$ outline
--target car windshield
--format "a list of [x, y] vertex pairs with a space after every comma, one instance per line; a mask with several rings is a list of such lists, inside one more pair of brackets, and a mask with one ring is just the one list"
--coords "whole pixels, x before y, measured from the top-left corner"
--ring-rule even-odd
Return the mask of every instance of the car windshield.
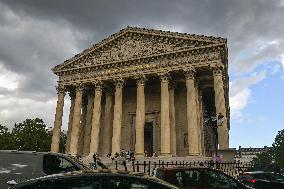
[[89, 167], [79, 160], [78, 159], [71, 156], [67, 156], [70, 158], [81, 166], [85, 169], [90, 171], [93, 170], [89, 168]]
[[277, 182], [281, 181], [279, 182], [284, 182], [284, 176], [278, 174], [272, 173], [268, 174], [267, 175], [271, 181], [279, 181]]

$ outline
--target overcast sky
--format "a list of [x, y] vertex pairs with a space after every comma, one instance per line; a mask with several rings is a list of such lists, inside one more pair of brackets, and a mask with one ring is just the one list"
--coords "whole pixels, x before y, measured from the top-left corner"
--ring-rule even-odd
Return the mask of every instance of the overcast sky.
[[[278, 131], [284, 128], [284, 27], [284, 0], [186, 0], [182, 1], [174, 0], [85, 0], [80, 1], [70, 0], [0, 0], [0, 124], [12, 128], [14, 124], [21, 122], [25, 119], [38, 117], [43, 119], [48, 126], [53, 126], [57, 96], [55, 88], [57, 77], [52, 73], [51, 68], [114, 33], [127, 26], [133, 26], [167, 30], [176, 32], [191, 33], [224, 37], [228, 39], [229, 58], [230, 94], [231, 120], [230, 147], [242, 147], [261, 147], [265, 145], [271, 146]], [[63, 128], [66, 128], [70, 100], [66, 100], [65, 104]]]

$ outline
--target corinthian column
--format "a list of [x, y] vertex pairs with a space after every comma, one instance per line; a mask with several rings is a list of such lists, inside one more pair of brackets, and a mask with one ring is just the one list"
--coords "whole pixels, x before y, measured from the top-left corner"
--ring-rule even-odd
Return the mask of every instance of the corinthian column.
[[112, 95], [110, 92], [106, 91], [105, 94], [105, 100], [104, 117], [104, 123], [102, 129], [104, 142], [103, 140], [102, 145], [102, 153], [103, 155], [107, 155], [107, 154], [111, 153], [111, 149], [112, 125], [112, 111], [113, 99]]
[[174, 156], [176, 156], [176, 134], [175, 117], [175, 102], [174, 98], [175, 90], [175, 85], [172, 81], [170, 84], [169, 91], [169, 108], [170, 128], [171, 138], [170, 136], [171, 142], [170, 140], [171, 145], [170, 150], [171, 148], [171, 154]]
[[98, 153], [99, 148], [99, 144], [100, 126], [101, 110], [101, 106], [102, 88], [102, 84], [99, 80], [95, 85], [95, 95], [93, 112], [92, 127], [91, 134], [90, 153], [91, 154]]
[[56, 111], [55, 118], [53, 132], [51, 148], [51, 152], [55, 152], [55, 153], [59, 152], [60, 135], [61, 131], [62, 120], [63, 112], [64, 101], [65, 91], [64, 87], [61, 86], [57, 87], [58, 95], [58, 97]]
[[65, 150], [68, 155], [70, 151], [70, 145], [71, 137], [72, 127], [73, 115], [74, 111], [75, 97], [74, 91], [70, 91], [69, 94], [69, 95], [71, 99], [71, 103], [69, 117], [68, 128], [67, 135], [66, 146], [66, 150]]
[[121, 130], [122, 112], [122, 90], [124, 82], [121, 78], [120, 80], [116, 80], [115, 87], [115, 98], [114, 111], [113, 128], [112, 147], [112, 154], [115, 154], [117, 151], [118, 153], [120, 152], [121, 142]]
[[83, 155], [88, 155], [90, 151], [91, 132], [92, 126], [93, 107], [94, 105], [94, 93], [92, 89], [90, 92], [89, 90], [88, 98], [87, 113], [86, 120], [85, 131], [84, 140]]
[[136, 135], [135, 152], [137, 156], [143, 156], [144, 152], [144, 133], [145, 115], [145, 96], [144, 92], [145, 78], [144, 76], [140, 76], [136, 81], [137, 85], [137, 99], [136, 118]]
[[168, 86], [169, 74], [160, 74], [161, 86], [161, 155], [170, 155], [171, 150], [170, 149], [171, 146], [170, 141], [171, 141], [170, 136], [170, 129], [169, 110], [169, 90]]
[[78, 154], [77, 150], [78, 148], [79, 133], [80, 125], [81, 110], [82, 96], [83, 92], [83, 88], [82, 86], [78, 86], [76, 89], [76, 95], [75, 100], [73, 117], [72, 126], [71, 138], [70, 145], [70, 154], [73, 156], [79, 155]]
[[227, 116], [226, 111], [225, 100], [224, 85], [222, 77], [223, 73], [223, 69], [222, 65], [217, 65], [217, 64], [213, 66], [212, 67], [213, 74], [214, 80], [215, 102], [216, 111], [216, 115], [219, 115], [220, 113], [224, 116], [224, 120], [222, 124], [218, 126], [218, 136], [219, 148], [221, 149], [225, 149], [229, 147], [229, 138], [228, 133]]
[[200, 154], [200, 145], [199, 134], [197, 116], [197, 106], [196, 101], [197, 101], [196, 97], [195, 80], [195, 71], [194, 67], [190, 67], [185, 69], [184, 70], [186, 78], [187, 98], [187, 114], [188, 134], [188, 138], [189, 150], [188, 155], [191, 156], [199, 156]]

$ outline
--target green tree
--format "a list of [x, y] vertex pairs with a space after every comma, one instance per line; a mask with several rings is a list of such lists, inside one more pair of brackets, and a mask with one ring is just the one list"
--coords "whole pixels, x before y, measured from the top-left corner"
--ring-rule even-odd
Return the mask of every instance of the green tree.
[[256, 170], [261, 170], [279, 172], [283, 172], [284, 170], [284, 129], [280, 131], [277, 134], [274, 142], [272, 145], [272, 149], [260, 154], [259, 153], [255, 159], [254, 157], [254, 165], [253, 169]]
[[15, 146], [13, 140], [14, 142], [13, 135], [8, 130], [8, 128], [0, 124], [0, 150], [8, 150], [15, 149]]
[[27, 119], [21, 123], [15, 124], [13, 130], [12, 129], [12, 134], [14, 138], [14, 142], [17, 150], [39, 151], [50, 151], [51, 139], [52, 135], [48, 131], [46, 126], [42, 119], [36, 118], [34, 119]]
[[274, 154], [275, 162], [279, 165], [283, 172], [284, 168], [284, 129], [280, 131], [278, 131], [278, 135], [277, 133], [274, 143], [272, 145]]
[[268, 171], [279, 172], [279, 167], [277, 163], [275, 161], [274, 154], [273, 150], [269, 150], [269, 151], [264, 152], [260, 154], [257, 154], [257, 157], [253, 159], [254, 165], [253, 170], [257, 171], [258, 170]]

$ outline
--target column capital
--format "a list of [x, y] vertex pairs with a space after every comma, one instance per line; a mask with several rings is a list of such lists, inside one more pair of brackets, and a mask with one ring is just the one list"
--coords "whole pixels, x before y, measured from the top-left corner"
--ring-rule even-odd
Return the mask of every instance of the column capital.
[[102, 91], [103, 86], [103, 82], [100, 80], [96, 80], [94, 83], [95, 87], [95, 91], [96, 90]]
[[166, 72], [164, 73], [158, 73], [158, 75], [160, 79], [161, 82], [169, 82], [170, 78], [170, 74]]
[[140, 74], [139, 75], [134, 77], [136, 80], [136, 84], [139, 85], [145, 85], [145, 83], [147, 80], [148, 79], [144, 76], [146, 75]]
[[216, 62], [216, 63], [210, 66], [210, 68], [212, 71], [214, 76], [222, 76], [223, 74], [224, 65], [223, 65], [220, 63]]
[[56, 86], [57, 94], [63, 93], [64, 94], [65, 94], [66, 88], [64, 85], [58, 84], [58, 86]]
[[73, 86], [75, 86], [75, 91], [77, 92], [78, 91], [83, 92], [83, 91], [85, 88], [85, 86], [81, 83], [77, 83]]
[[192, 66], [184, 68], [183, 67], [183, 71], [185, 75], [187, 81], [189, 79], [194, 79], [196, 74], [196, 71], [194, 67]]
[[118, 78], [114, 80], [115, 84], [115, 88], [123, 88], [124, 84], [125, 84], [125, 80], [122, 79], [122, 78]]
[[75, 99], [75, 91], [73, 90], [69, 90], [68, 93], [71, 100], [74, 99]]
[[176, 89], [177, 85], [176, 82], [175, 82], [171, 80], [169, 83], [169, 90], [173, 90]]

